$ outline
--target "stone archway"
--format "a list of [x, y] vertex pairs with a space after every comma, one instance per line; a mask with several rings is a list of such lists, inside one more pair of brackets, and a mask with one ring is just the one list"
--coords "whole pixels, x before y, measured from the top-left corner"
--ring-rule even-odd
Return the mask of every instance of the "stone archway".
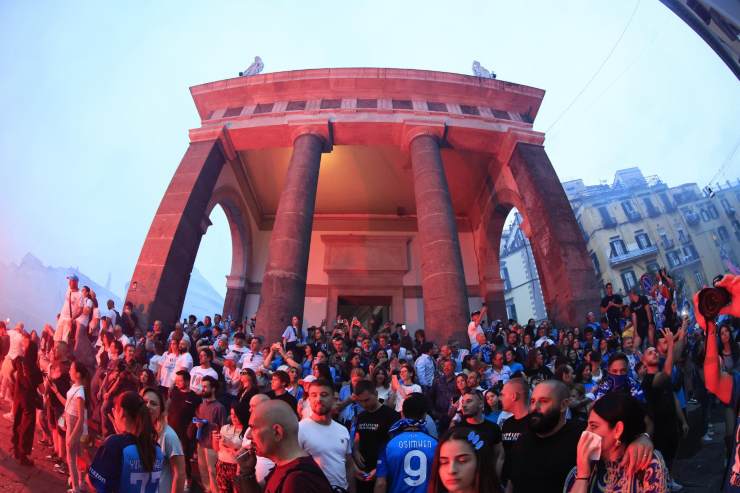
[[216, 205], [220, 205], [227, 219], [231, 235], [232, 249], [231, 269], [226, 277], [226, 285], [227, 289], [222, 314], [224, 318], [241, 319], [245, 308], [248, 284], [248, 275], [251, 266], [252, 246], [252, 236], [245, 204], [239, 192], [230, 186], [223, 186], [214, 191], [205, 214], [208, 218]]

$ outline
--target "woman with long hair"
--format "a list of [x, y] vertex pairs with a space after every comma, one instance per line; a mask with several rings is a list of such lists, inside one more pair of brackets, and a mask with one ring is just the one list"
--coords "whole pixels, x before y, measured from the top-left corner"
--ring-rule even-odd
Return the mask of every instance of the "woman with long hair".
[[111, 416], [116, 433], [108, 437], [96, 453], [88, 472], [88, 482], [93, 491], [129, 491], [133, 484], [141, 493], [157, 493], [164, 458], [157, 441], [157, 435], [153, 426], [149, 410], [145, 402], [136, 392], [126, 391], [116, 396]]
[[246, 409], [249, 413], [249, 402], [251, 398], [259, 393], [259, 390], [256, 373], [250, 368], [243, 368], [240, 370], [239, 381], [239, 388], [235, 402], [240, 407]]
[[164, 493], [183, 493], [186, 477], [184, 450], [175, 430], [167, 424], [165, 400], [161, 391], [156, 387], [149, 387], [141, 390], [140, 394], [144, 401], [149, 411], [153, 425], [158, 437], [158, 443], [163, 455], [162, 473], [159, 484], [159, 492]]
[[525, 366], [525, 374], [529, 380], [531, 386], [533, 386], [542, 381], [551, 379], [553, 378], [553, 374], [549, 368], [545, 364], [544, 355], [540, 349], [531, 349], [527, 355]]
[[88, 368], [77, 361], [72, 361], [69, 371], [71, 386], [63, 397], [55, 385], [51, 384], [51, 390], [64, 407], [64, 429], [66, 433], [66, 457], [71, 489], [70, 493], [79, 493], [82, 488], [80, 472], [77, 465], [78, 458], [81, 454], [83, 436], [87, 436], [87, 421], [90, 391], [89, 386], [90, 378]]
[[308, 344], [304, 346], [304, 358], [301, 364], [301, 369], [302, 371], [300, 376], [305, 376], [310, 374], [311, 370], [314, 360], [314, 349], [312, 345]]
[[[620, 392], [609, 392], [595, 402], [589, 416], [586, 430], [582, 434], [577, 447], [577, 465], [572, 469], [565, 482], [565, 491], [572, 493], [593, 493], [605, 491], [629, 491], [635, 493], [668, 491], [667, 482], [667, 468], [661, 455], [654, 450], [648, 466], [631, 475], [621, 463], [628, 445], [645, 431], [645, 413], [640, 403], [628, 394]], [[595, 463], [591, 460], [594, 455], [601, 457]]]
[[500, 483], [495, 471], [493, 459], [488, 447], [484, 446], [483, 438], [470, 428], [460, 426], [448, 430], [440, 439], [436, 449], [428, 487], [428, 493], [498, 493], [502, 491]]
[[236, 485], [237, 463], [236, 456], [241, 449], [249, 418], [249, 412], [237, 405], [232, 405], [230, 411], [230, 418], [231, 424], [223, 425], [219, 431], [214, 433], [213, 440], [214, 448], [218, 455], [216, 466], [216, 482], [219, 493], [238, 493], [237, 483]]
[[381, 366], [374, 369], [371, 375], [371, 380], [375, 385], [379, 401], [383, 404], [388, 405], [391, 390], [390, 387], [390, 381], [387, 370]]

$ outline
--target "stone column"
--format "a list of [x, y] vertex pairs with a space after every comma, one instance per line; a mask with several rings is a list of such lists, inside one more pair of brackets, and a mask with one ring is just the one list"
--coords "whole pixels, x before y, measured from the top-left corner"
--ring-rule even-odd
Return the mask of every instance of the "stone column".
[[240, 276], [227, 276], [227, 280], [226, 284], [227, 288], [222, 315], [224, 319], [230, 317], [234, 320], [239, 320], [243, 319], [247, 292], [247, 282], [245, 278]]
[[462, 344], [468, 344], [466, 328], [469, 317], [469, 307], [455, 215], [453, 210], [437, 138], [431, 135], [422, 134], [413, 138], [410, 144], [417, 218], [418, 236], [420, 242], [424, 315], [424, 326], [428, 339], [441, 344], [452, 338], [458, 339]]
[[508, 318], [506, 308], [504, 283], [500, 274], [500, 247], [503, 228], [510, 209], [502, 206], [491, 206], [481, 213], [480, 223], [477, 232], [477, 254], [479, 277], [480, 295], [487, 304], [487, 317], [488, 321], [498, 319], [504, 322]]
[[548, 317], [556, 323], [573, 327], [583, 324], [587, 311], [597, 311], [599, 300], [595, 273], [587, 251], [585, 243], [566, 195], [543, 147], [538, 145], [518, 143], [512, 155], [509, 164], [511, 172], [520, 190], [528, 222], [529, 236], [536, 262]]
[[166, 191], [150, 227], [132, 277], [126, 300], [133, 302], [135, 310], [140, 314], [140, 325], [143, 330], [155, 320], [160, 320], [166, 325], [173, 325], [180, 317], [189, 280], [201, 239], [210, 223], [205, 213], [216, 182], [225, 162], [224, 155], [217, 141], [205, 141], [190, 144]]
[[303, 318], [307, 270], [315, 203], [321, 156], [325, 143], [322, 137], [314, 134], [305, 133], [296, 138], [283, 189], [281, 195], [269, 244], [269, 255], [261, 289], [259, 306], [257, 314], [256, 332], [270, 341], [278, 340], [283, 331], [289, 324], [293, 315]]

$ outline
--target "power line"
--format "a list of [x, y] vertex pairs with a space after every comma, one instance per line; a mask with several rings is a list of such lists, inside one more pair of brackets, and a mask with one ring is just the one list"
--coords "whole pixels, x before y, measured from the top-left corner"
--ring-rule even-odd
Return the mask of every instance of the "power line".
[[628, 21], [620, 35], [603, 61], [592, 76], [580, 91], [553, 122], [546, 130], [545, 133], [549, 132], [571, 108], [584, 93], [599, 74], [611, 57], [620, 43], [626, 32], [633, 20], [640, 4], [642, 0], [637, 0], [637, 1]]
[[711, 185], [718, 178], [721, 173], [722, 175], [724, 169], [734, 156], [740, 146], [740, 139], [739, 137], [736, 143], [732, 150], [712, 178], [708, 181], [708, 185]]

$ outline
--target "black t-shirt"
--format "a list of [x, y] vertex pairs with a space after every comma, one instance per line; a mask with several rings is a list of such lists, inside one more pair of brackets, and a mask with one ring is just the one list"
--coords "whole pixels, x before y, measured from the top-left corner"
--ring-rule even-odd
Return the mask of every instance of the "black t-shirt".
[[488, 448], [492, 450], [494, 446], [502, 442], [502, 435], [501, 428], [496, 424], [487, 420], [483, 420], [480, 424], [470, 424], [465, 421], [461, 422], [457, 427], [464, 427], [472, 429], [481, 437]]
[[[604, 297], [601, 302], [601, 307], [606, 308], [610, 301], [617, 304], [622, 305], [623, 301], [621, 296], [617, 294], [612, 294], [614, 295]], [[610, 321], [615, 320], [621, 317], [621, 309], [613, 306], [606, 310], [607, 316]]]
[[637, 301], [631, 302], [629, 306], [632, 313], [636, 314], [637, 326], [643, 328], [647, 328], [649, 322], [647, 316], [645, 308], [647, 307], [649, 310], [649, 301], [646, 296], [640, 295]]
[[278, 465], [270, 472], [266, 478], [266, 482], [264, 493], [332, 493], [331, 485], [322, 471], [311, 456], [306, 456], [282, 465]]
[[505, 453], [504, 467], [502, 477], [502, 485], [509, 479], [511, 464], [511, 450], [518, 442], [523, 435], [528, 429], [529, 415], [525, 415], [522, 419], [517, 419], [512, 416], [505, 420], [501, 426], [502, 436], [502, 442]]
[[679, 421], [675, 406], [672, 384], [670, 379], [666, 379], [657, 387], [653, 384], [656, 374], [646, 374], [642, 382], [642, 386], [645, 396], [647, 404], [647, 411], [654, 424], [654, 436], [656, 444], [656, 448], [660, 448], [665, 442], [673, 443], [678, 435], [678, 425]]
[[184, 392], [175, 387], [171, 389], [167, 415], [168, 419], [168, 423], [176, 432], [181, 439], [190, 424], [202, 399], [193, 392], [189, 390]]
[[393, 409], [382, 404], [377, 410], [372, 412], [366, 411], [361, 412], [357, 417], [356, 432], [359, 436], [359, 450], [363, 457], [365, 462], [364, 472], [368, 472], [375, 468], [380, 451], [384, 448], [389, 439], [389, 429], [394, 423], [400, 419], [400, 414]]
[[553, 435], [543, 438], [539, 437], [531, 431], [526, 431], [516, 443], [512, 446], [510, 474], [514, 493], [561, 493], [567, 476], [576, 463], [577, 443], [586, 424], [581, 422], [568, 421], [563, 428]]
[[297, 401], [295, 397], [287, 391], [280, 395], [276, 395], [275, 392], [271, 390], [266, 395], [272, 399], [281, 400], [287, 403], [290, 407], [296, 414], [298, 417], [297, 406]]

